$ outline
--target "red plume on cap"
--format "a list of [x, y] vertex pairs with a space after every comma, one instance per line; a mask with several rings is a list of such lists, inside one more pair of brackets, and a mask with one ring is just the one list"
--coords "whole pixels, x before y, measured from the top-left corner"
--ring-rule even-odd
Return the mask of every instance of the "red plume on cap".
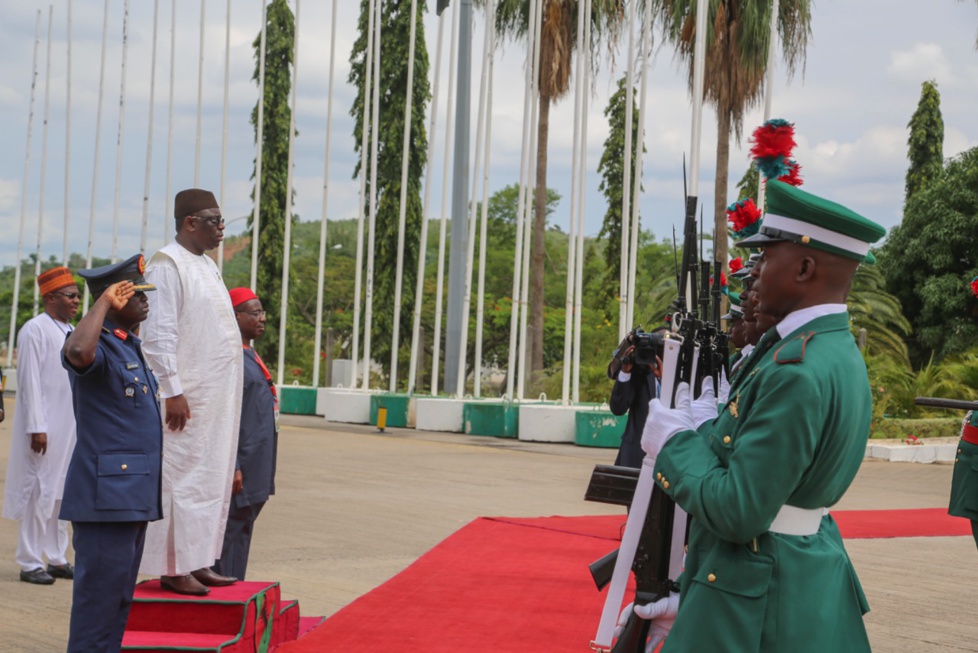
[[801, 167], [795, 160], [790, 160], [787, 162], [788, 172], [777, 179], [780, 181], [797, 187], [803, 185], [803, 180], [800, 174]]
[[790, 173], [789, 163], [792, 151], [796, 144], [794, 137], [794, 124], [782, 119], [773, 119], [766, 122], [754, 131], [750, 140], [751, 144], [750, 154], [754, 161], [755, 167], [768, 179], [777, 178]]
[[229, 293], [233, 307], [236, 307], [246, 302], [254, 299], [258, 299], [257, 295], [248, 287], [237, 287], [229, 291]]
[[971, 281], [970, 286], [972, 291], [975, 296], [978, 297], [978, 276], [977, 276]]
[[730, 272], [734, 273], [742, 269], [743, 269], [743, 263], [742, 258], [737, 257], [730, 260], [729, 265]]
[[738, 240], [748, 237], [757, 233], [760, 227], [759, 220], [761, 213], [755, 204], [753, 198], [747, 198], [734, 203], [727, 207], [727, 219], [731, 226], [732, 231], [734, 235]]

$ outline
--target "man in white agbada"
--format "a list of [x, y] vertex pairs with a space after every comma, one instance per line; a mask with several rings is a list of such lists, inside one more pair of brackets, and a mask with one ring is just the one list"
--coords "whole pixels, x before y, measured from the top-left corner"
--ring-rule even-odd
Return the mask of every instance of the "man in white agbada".
[[68, 523], [58, 519], [67, 468], [77, 438], [69, 378], [61, 363], [61, 350], [79, 306], [79, 293], [73, 276], [67, 268], [57, 267], [42, 273], [37, 280], [44, 304], [44, 312], [30, 320], [22, 327], [17, 340], [18, 350], [16, 405], [5, 487], [3, 517], [20, 520], [16, 562], [21, 568], [20, 581], [44, 585], [53, 584], [56, 578], [73, 578], [73, 570], [66, 557], [68, 545]]
[[224, 219], [212, 192], [188, 188], [175, 196], [176, 240], [152, 255], [144, 278], [158, 289], [150, 299], [150, 314], [140, 329], [144, 352], [159, 381], [160, 393], [165, 403], [162, 486], [163, 520], [149, 523], [140, 573], [161, 576], [161, 587], [181, 594], [204, 595], [208, 587], [235, 583], [236, 579], [219, 575], [209, 569], [220, 556], [230, 502], [241, 408], [243, 363], [240, 335], [226, 287], [214, 262], [204, 254], [223, 240]]

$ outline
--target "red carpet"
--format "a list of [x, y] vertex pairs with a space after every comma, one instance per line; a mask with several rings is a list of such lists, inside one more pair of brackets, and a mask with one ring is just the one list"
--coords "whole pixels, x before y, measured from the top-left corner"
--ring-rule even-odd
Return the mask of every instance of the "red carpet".
[[[543, 653], [587, 650], [587, 644], [594, 635], [605, 594], [597, 592], [585, 566], [616, 547], [624, 515], [595, 517], [477, 518], [429, 551], [399, 575], [342, 609], [300, 640], [279, 646], [278, 653], [306, 653], [349, 650], [365, 653], [470, 653], [504, 651]], [[836, 511], [832, 513], [846, 539], [970, 535], [968, 521], [950, 517], [941, 509], [893, 511]]]

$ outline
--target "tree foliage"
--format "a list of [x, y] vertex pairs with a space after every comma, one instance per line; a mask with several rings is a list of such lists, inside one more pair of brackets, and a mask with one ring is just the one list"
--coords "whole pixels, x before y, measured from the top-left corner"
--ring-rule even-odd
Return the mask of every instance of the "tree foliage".
[[[550, 105], [568, 93], [574, 53], [581, 44], [577, 43], [578, 10], [582, 3], [565, 0], [544, 0], [540, 34], [539, 101], [536, 176], [534, 201], [536, 209], [530, 245], [529, 319], [528, 326], [529, 372], [538, 372], [544, 368], [544, 267], [547, 256], [546, 243], [545, 207], [547, 200], [547, 158]], [[592, 37], [587, 50], [590, 65], [594, 67], [594, 57], [600, 46], [613, 46], [624, 23], [624, 0], [605, 0], [593, 3], [591, 17], [586, 17], [591, 24]], [[524, 39], [528, 43], [530, 1], [526, 0], [481, 0], [478, 4], [495, 3], [496, 31], [503, 38]]]
[[941, 175], [944, 163], [943, 156], [944, 127], [940, 104], [940, 95], [937, 89], [937, 84], [934, 80], [923, 82], [919, 104], [908, 125], [910, 132], [908, 140], [908, 157], [910, 161], [905, 183], [905, 201], [909, 201], [914, 194]]
[[632, 131], [632, 152], [625, 156], [626, 104], [626, 76], [618, 80], [618, 89], [611, 97], [604, 113], [608, 121], [609, 134], [604, 143], [604, 149], [597, 169], [602, 178], [599, 188], [607, 200], [607, 207], [598, 237], [606, 240], [605, 260], [606, 264], [605, 285], [606, 294], [611, 298], [618, 287], [618, 296], [621, 295], [620, 283], [622, 239], [622, 210], [624, 175], [626, 166], [630, 167], [630, 178], [635, 179], [634, 163], [638, 149], [641, 132], [639, 128], [638, 113], [633, 94]]
[[[266, 9], [266, 30], [261, 180], [258, 253], [256, 291], [267, 314], [266, 333], [254, 346], [265, 359], [276, 360], [278, 351], [282, 269], [284, 260], [284, 241], [287, 197], [289, 132], [291, 117], [289, 101], [294, 40], [294, 16], [286, 0], [271, 0]], [[261, 38], [259, 34], [253, 42], [255, 65], [252, 81], [259, 82]], [[250, 122], [255, 127], [256, 143], [258, 136], [258, 103], [252, 110]], [[249, 221], [249, 229], [253, 231], [253, 216]], [[290, 285], [295, 272], [290, 271]], [[288, 218], [297, 222], [297, 215]], [[254, 202], [255, 194], [254, 187], [251, 196]]]
[[893, 228], [881, 250], [880, 265], [888, 291], [898, 298], [913, 327], [914, 334], [908, 341], [911, 359], [915, 366], [922, 365], [933, 356], [937, 359], [970, 349], [978, 339], [978, 304], [969, 289], [969, 281], [978, 274], [978, 253], [973, 243], [978, 230], [978, 148], [973, 148], [948, 161], [939, 177], [916, 192], [906, 203], [902, 224]]
[[[725, 261], [727, 256], [727, 227], [725, 209], [729, 202], [727, 195], [730, 136], [740, 139], [744, 114], [758, 103], [763, 94], [770, 36], [771, 3], [746, 0], [710, 0], [707, 24], [704, 99], [716, 108], [718, 123], [717, 157], [714, 196], [715, 224], [719, 259]], [[777, 27], [783, 60], [789, 77], [804, 61], [808, 40], [811, 35], [811, 0], [780, 0]], [[695, 42], [696, 0], [664, 0], [654, 6], [662, 22], [665, 37], [676, 46], [682, 60], [688, 64], [690, 89], [692, 93], [693, 73], [692, 61]]]
[[[394, 309], [401, 184], [402, 152], [409, 60], [411, 0], [384, 0], [381, 4], [381, 37], [383, 45], [379, 76], [370, 83], [379, 84], [378, 149], [375, 190], [371, 188], [370, 152], [361, 152], [364, 101], [371, 102], [371, 97], [365, 97], [368, 30], [368, 1], [362, 0], [357, 39], [351, 52], [349, 82], [357, 88], [357, 94], [350, 112], [355, 121], [354, 146], [359, 156], [354, 175], [358, 175], [363, 166], [367, 177], [366, 198], [376, 193], [376, 218], [372, 345], [371, 356], [387, 369], [390, 362], [390, 348]], [[415, 54], [412, 93], [411, 133], [408, 150], [409, 163], [408, 167], [400, 321], [400, 334], [411, 334], [422, 212], [421, 185], [427, 154], [427, 135], [424, 122], [430, 97], [429, 70], [423, 19], [428, 7], [425, 0], [416, 3]], [[406, 364], [409, 348], [400, 353]]]

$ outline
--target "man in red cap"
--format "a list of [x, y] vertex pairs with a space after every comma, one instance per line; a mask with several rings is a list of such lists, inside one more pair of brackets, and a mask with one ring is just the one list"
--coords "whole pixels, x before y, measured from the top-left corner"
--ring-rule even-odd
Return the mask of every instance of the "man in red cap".
[[73, 274], [65, 267], [55, 267], [38, 275], [37, 280], [45, 311], [25, 323], [18, 335], [18, 352], [16, 406], [6, 480], [3, 517], [20, 520], [20, 533], [16, 555], [21, 581], [41, 585], [53, 584], [57, 578], [72, 579], [74, 572], [66, 557], [68, 545], [68, 523], [58, 519], [67, 468], [75, 445], [76, 425], [72, 409], [72, 394], [68, 376], [62, 367], [60, 353], [79, 307], [79, 294]]
[[250, 343], [265, 332], [266, 314], [259, 299], [250, 288], [239, 287], [229, 291], [241, 336], [244, 356], [244, 378], [242, 410], [235, 471], [232, 488], [232, 502], [226, 527], [221, 555], [214, 568], [217, 573], [244, 579], [247, 566], [254, 523], [270, 495], [274, 494], [274, 481], [277, 453], [278, 427], [278, 406], [277, 393], [269, 371]]
[[162, 490], [163, 519], [149, 524], [140, 573], [161, 576], [161, 586], [173, 592], [195, 595], [208, 594], [208, 586], [230, 585], [237, 579], [220, 575], [210, 569], [220, 555], [230, 502], [241, 408], [242, 374], [241, 338], [229, 296], [215, 262], [204, 253], [217, 247], [223, 238], [224, 221], [213, 193], [199, 188], [177, 192], [174, 205], [176, 240], [155, 253], [147, 266], [145, 278], [158, 289], [149, 299], [151, 311], [141, 328], [143, 351], [159, 379], [160, 396], [163, 400], [164, 432]]

